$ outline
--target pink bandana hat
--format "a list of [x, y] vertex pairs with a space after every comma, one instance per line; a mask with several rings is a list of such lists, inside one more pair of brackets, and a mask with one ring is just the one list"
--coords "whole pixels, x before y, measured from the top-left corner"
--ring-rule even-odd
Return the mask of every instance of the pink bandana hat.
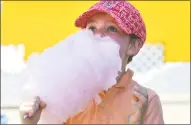
[[85, 12], [80, 16], [76, 19], [75, 24], [76, 27], [85, 28], [87, 24], [88, 19], [96, 13], [101, 12], [107, 13], [115, 19], [119, 26], [125, 33], [129, 34], [133, 34], [135, 35], [144, 43], [146, 39], [146, 28], [143, 20], [138, 10], [132, 5], [130, 3], [123, 0], [121, 1], [117, 1], [112, 0], [108, 1], [104, 0], [105, 1], [101, 1], [92, 6], [89, 10]]

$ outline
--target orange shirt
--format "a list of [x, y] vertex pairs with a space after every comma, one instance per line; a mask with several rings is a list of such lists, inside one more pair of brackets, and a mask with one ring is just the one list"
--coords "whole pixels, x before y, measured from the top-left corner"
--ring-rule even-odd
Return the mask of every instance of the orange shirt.
[[[103, 115], [103, 113], [98, 112], [98, 105], [95, 100], [92, 100], [84, 111], [79, 113], [76, 115], [70, 118], [66, 121], [66, 124], [127, 124], [128, 118], [128, 116], [125, 116], [123, 112], [119, 112], [125, 110], [128, 108], [128, 106], [123, 105], [119, 105], [117, 109], [116, 109], [117, 115], [113, 115], [116, 114], [116, 113], [111, 113], [107, 115]], [[148, 99], [149, 105], [148, 103], [148, 108], [144, 117], [144, 124], [164, 124], [162, 108], [160, 100], [158, 96], [153, 90], [149, 89], [147, 89], [148, 95]], [[127, 101], [128, 101], [126, 97], [122, 98], [119, 99], [120, 103], [127, 103]], [[103, 99], [106, 93], [104, 92], [103, 92], [98, 95]], [[122, 87], [126, 84], [122, 82], [123, 83], [118, 84], [118, 86]], [[131, 79], [132, 84], [134, 85], [138, 84], [136, 82]], [[119, 91], [123, 91], [124, 92], [128, 90], [126, 88], [125, 91], [122, 89], [120, 90], [119, 88]], [[108, 110], [112, 110], [114, 109], [110, 109]], [[123, 77], [125, 77], [124, 75]]]

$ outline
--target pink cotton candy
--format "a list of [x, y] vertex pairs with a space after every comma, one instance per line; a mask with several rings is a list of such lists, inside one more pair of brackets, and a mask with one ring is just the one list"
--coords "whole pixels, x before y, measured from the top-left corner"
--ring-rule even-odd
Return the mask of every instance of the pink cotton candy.
[[27, 63], [27, 68], [29, 79], [24, 88], [25, 98], [29, 98], [33, 96], [40, 96], [41, 99], [47, 103], [47, 107], [43, 110], [41, 118], [39, 123], [54, 124], [59, 124], [64, 121], [83, 110], [87, 106], [88, 102], [95, 98], [100, 91], [106, 90], [111, 87], [116, 83], [117, 72], [121, 70], [121, 60], [119, 54], [119, 46], [113, 40], [108, 37], [102, 38], [98, 36], [94, 36], [92, 32], [84, 30], [82, 30], [70, 36], [56, 45], [45, 50], [43, 53], [39, 54], [32, 55], [29, 59]]

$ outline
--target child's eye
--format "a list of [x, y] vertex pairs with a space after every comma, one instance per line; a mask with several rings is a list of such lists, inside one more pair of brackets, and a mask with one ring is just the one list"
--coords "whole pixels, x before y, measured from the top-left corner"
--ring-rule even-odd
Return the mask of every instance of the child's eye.
[[118, 29], [113, 26], [109, 26], [108, 29], [108, 31], [113, 32], [118, 32]]
[[93, 26], [89, 26], [91, 27], [87, 28], [93, 32], [97, 31], [95, 30], [97, 29]]

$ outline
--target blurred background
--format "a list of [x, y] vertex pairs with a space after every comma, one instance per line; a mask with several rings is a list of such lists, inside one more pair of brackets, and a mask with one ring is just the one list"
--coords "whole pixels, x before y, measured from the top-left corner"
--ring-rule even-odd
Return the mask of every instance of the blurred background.
[[[190, 1], [130, 1], [140, 12], [145, 22], [147, 29], [147, 36], [146, 43], [141, 50], [141, 52], [134, 58], [132, 63], [128, 66], [135, 71], [134, 79], [144, 86], [154, 89], [159, 95], [162, 102], [165, 124], [190, 124]], [[26, 82], [25, 71], [25, 63], [29, 55], [30, 55], [34, 52], [42, 52], [44, 49], [54, 45], [79, 29], [74, 27], [74, 22], [76, 18], [97, 1], [94, 1], [38, 1], [1, 1], [1, 113], [5, 114], [8, 118], [8, 123], [19, 123], [18, 112], [19, 99], [21, 90], [20, 86]]]

